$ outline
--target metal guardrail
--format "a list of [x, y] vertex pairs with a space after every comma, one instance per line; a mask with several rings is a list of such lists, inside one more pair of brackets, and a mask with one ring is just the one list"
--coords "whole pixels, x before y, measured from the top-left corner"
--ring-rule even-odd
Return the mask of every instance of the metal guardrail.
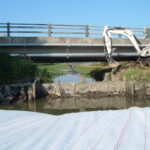
[[[13, 36], [52, 36], [57, 36], [64, 37], [65, 35], [70, 36], [68, 35], [75, 37], [73, 36], [82, 37], [94, 37], [99, 36], [97, 37], [102, 37], [103, 28], [105, 27], [101, 26], [83, 25], [75, 25], [57, 24], [38, 24], [20, 23], [0, 23], [0, 36], [8, 36], [6, 37]], [[150, 36], [150, 29], [148, 28], [127, 28], [133, 31], [137, 37], [142, 38], [149, 38]]]

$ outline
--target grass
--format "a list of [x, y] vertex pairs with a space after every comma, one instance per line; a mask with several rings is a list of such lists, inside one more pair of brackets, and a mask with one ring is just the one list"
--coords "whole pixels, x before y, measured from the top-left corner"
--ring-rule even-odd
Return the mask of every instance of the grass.
[[[125, 62], [120, 62], [122, 68], [127, 68], [125, 69], [120, 70], [122, 71], [117, 72], [117, 76], [118, 75], [120, 80], [123, 80], [125, 78], [127, 80], [144, 81], [150, 82], [150, 67], [142, 67], [138, 64], [130, 62], [124, 61]], [[85, 76], [91, 77], [95, 79], [97, 81], [102, 81], [104, 78], [105, 73], [110, 72], [111, 72], [111, 70], [107, 63], [97, 63], [95, 64], [89, 64], [91, 65], [83, 64], [77, 65], [75, 68], [76, 71], [84, 75]], [[127, 67], [128, 66], [130, 67]]]
[[120, 65], [122, 66], [120, 67], [124, 67], [131, 63], [131, 62], [126, 61], [122, 61]]
[[[125, 62], [121, 62], [121, 67], [126, 69], [122, 69], [121, 71], [117, 72], [117, 76], [118, 75], [120, 80], [123, 80], [124, 78], [127, 80], [144, 81], [150, 81], [150, 67], [142, 67], [138, 64], [135, 64], [131, 62], [129, 62], [123, 61]], [[102, 62], [100, 63], [89, 64], [83, 63], [79, 64], [74, 66], [75, 71], [87, 77], [91, 77], [95, 79], [96, 81], [100, 81], [104, 79], [104, 76], [106, 72], [111, 72], [110, 68], [107, 64], [107, 62], [103, 63]], [[41, 73], [46, 74], [47, 77], [52, 79], [53, 78], [62, 74], [64, 74], [64, 71], [62, 70], [68, 69], [70, 68], [69, 64], [65, 63], [38, 63], [37, 66], [40, 71], [44, 71]]]
[[87, 64], [89, 65], [85, 64], [82, 64], [75, 66], [76, 73], [77, 72], [87, 77], [91, 77], [95, 79], [97, 81], [101, 81], [103, 78], [104, 73], [103, 70], [104, 70], [108, 67], [106, 63], [102, 63], [101, 61], [101, 63]]
[[92, 64], [86, 65], [88, 64], [82, 64], [75, 66], [75, 68], [76, 72], [77, 72], [83, 75], [88, 77], [91, 76], [91, 72], [98, 69], [99, 70], [100, 70], [106, 67], [103, 63], [95, 63], [97, 64]]
[[[43, 80], [45, 82], [52, 82], [52, 78], [53, 78], [62, 74], [64, 74], [64, 71], [62, 70], [68, 69], [70, 68], [69, 64], [65, 63], [37, 63], [37, 66], [39, 71], [39, 75]], [[91, 64], [81, 63], [83, 64], [75, 65], [74, 67], [75, 71], [87, 77], [90, 77], [95, 78], [99, 80], [99, 76], [100, 78], [102, 77], [100, 76], [99, 75], [99, 70], [103, 70], [101, 69], [106, 68], [106, 64], [104, 63], [97, 63]]]
[[135, 66], [133, 67], [134, 66], [130, 67], [127, 69], [120, 72], [120, 76], [124, 77], [122, 76], [124, 76], [126, 80], [130, 80], [141, 81], [150, 81], [150, 67], [145, 67]]
[[37, 66], [39, 70], [48, 70], [46, 71], [50, 73], [52, 77], [56, 77], [57, 76], [63, 74], [63, 70], [66, 69], [70, 68], [69, 67], [67, 64], [63, 63], [37, 63]]

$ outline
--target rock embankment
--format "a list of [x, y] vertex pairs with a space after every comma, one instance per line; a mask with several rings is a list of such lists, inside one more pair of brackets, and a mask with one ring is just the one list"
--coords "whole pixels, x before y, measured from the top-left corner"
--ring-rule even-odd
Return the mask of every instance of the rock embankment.
[[34, 99], [34, 94], [33, 85], [31, 83], [27, 83], [25, 84], [17, 84], [5, 85], [1, 85], [0, 88], [0, 101], [1, 103], [5, 103], [7, 104], [11, 103], [15, 101], [21, 102], [30, 101]]

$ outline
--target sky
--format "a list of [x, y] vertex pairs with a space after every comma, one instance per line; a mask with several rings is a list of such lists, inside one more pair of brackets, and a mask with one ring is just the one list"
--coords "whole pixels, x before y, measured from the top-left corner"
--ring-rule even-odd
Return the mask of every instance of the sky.
[[85, 24], [92, 25], [98, 25], [102, 26], [107, 25], [111, 26], [134, 27], [139, 27], [150, 26], [150, 0], [0, 0], [0, 22], [3, 23], [7, 22], [18, 23], [41, 23], [64, 24], [87, 25]]

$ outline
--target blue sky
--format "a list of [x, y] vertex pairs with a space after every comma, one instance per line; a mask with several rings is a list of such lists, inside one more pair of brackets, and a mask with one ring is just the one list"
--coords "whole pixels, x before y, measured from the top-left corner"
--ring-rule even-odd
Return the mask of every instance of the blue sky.
[[5, 22], [28, 23], [46, 23], [69, 24], [78, 24], [101, 25], [120, 26], [133, 27], [137, 27], [150, 26], [150, 0], [0, 0], [0, 22]]

